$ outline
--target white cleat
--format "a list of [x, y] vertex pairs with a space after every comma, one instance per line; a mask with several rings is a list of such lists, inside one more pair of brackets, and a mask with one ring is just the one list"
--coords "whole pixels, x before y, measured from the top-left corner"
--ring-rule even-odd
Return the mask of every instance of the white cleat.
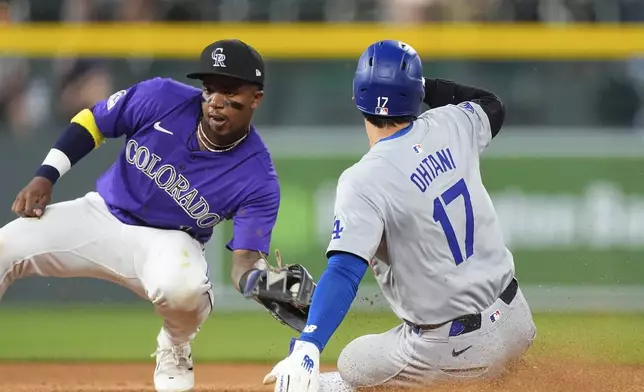
[[193, 389], [195, 382], [190, 343], [186, 343], [179, 345], [172, 345], [163, 335], [163, 330], [159, 338], [159, 344], [156, 352], [151, 356], [156, 357], [156, 366], [154, 374], [154, 381], [156, 392], [185, 392]]

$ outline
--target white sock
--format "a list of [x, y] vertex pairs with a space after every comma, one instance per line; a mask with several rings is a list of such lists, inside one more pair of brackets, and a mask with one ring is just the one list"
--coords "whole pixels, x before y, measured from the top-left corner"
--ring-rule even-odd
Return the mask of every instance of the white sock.
[[325, 373], [321, 373], [320, 376], [319, 392], [354, 392], [355, 388], [341, 378], [339, 372], [329, 372]]

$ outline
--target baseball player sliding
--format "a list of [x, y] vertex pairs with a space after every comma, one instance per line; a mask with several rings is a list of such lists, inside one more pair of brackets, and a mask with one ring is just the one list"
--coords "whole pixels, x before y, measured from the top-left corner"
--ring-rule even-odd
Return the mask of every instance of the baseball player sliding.
[[[531, 345], [536, 333], [530, 310], [514, 276], [513, 256], [505, 246], [498, 218], [482, 182], [478, 157], [498, 133], [504, 120], [504, 105], [494, 94], [478, 88], [461, 85], [446, 80], [423, 78], [421, 60], [412, 47], [401, 42], [388, 40], [374, 43], [360, 56], [353, 84], [355, 104], [364, 117], [370, 151], [340, 176], [337, 187], [334, 222], [327, 252], [328, 266], [317, 285], [309, 311], [307, 324], [299, 339], [292, 339], [289, 356], [277, 364], [264, 379], [264, 383], [275, 383], [275, 392], [351, 391], [356, 388], [384, 385], [397, 387], [416, 386], [442, 380], [455, 380], [496, 374], [505, 363], [522, 355]], [[388, 332], [359, 337], [343, 349], [337, 364], [338, 372], [319, 374], [319, 355], [349, 309], [361, 280], [370, 265], [390, 307], [403, 322]], [[419, 115], [423, 101], [431, 108]]]
[[[303, 330], [314, 282], [301, 265], [270, 269], [266, 261], [280, 200], [280, 188], [269, 152], [250, 121], [263, 99], [264, 62], [253, 48], [238, 40], [222, 40], [207, 46], [201, 54], [199, 71], [186, 76], [204, 83], [201, 90], [170, 79], [158, 78], [143, 81], [118, 92], [77, 114], [46, 157], [33, 179], [18, 195], [11, 209], [20, 217], [0, 229], [0, 298], [14, 280], [33, 275], [53, 277], [89, 277], [107, 280], [126, 287], [153, 303], [164, 324], [158, 334], [154, 383], [157, 391], [187, 391], [195, 385], [190, 343], [212, 310], [213, 302], [203, 244], [209, 240], [216, 225], [226, 219], [234, 220], [234, 235], [226, 247], [233, 252], [232, 280], [244, 296], [264, 305], [275, 318], [299, 331]], [[125, 137], [125, 145], [115, 163], [98, 179], [96, 191], [74, 200], [54, 204], [46, 208], [57, 180], [106, 139]], [[290, 286], [280, 290], [268, 282], [288, 280]]]

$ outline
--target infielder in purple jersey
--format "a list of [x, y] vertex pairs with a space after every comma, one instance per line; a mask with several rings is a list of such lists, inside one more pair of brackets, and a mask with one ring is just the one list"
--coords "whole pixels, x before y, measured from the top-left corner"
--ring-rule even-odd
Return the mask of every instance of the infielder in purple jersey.
[[[195, 385], [190, 343], [212, 310], [213, 301], [204, 248], [218, 222], [232, 218], [235, 233], [226, 246], [233, 252], [232, 281], [246, 297], [259, 300], [257, 285], [266, 278], [265, 263], [280, 202], [280, 186], [269, 152], [250, 121], [263, 98], [264, 66], [262, 58], [253, 48], [238, 40], [222, 40], [207, 46], [201, 54], [199, 71], [187, 76], [204, 82], [201, 90], [164, 77], [146, 80], [119, 91], [77, 114], [46, 157], [33, 179], [18, 195], [11, 209], [20, 217], [0, 229], [0, 298], [14, 280], [34, 275], [52, 277], [89, 277], [103, 279], [125, 286], [154, 304], [165, 322], [158, 335], [154, 381], [157, 391], [186, 391]], [[98, 179], [96, 191], [74, 200], [54, 204], [45, 209], [51, 199], [53, 184], [75, 164], [106, 140], [123, 137], [125, 146], [114, 164]]]

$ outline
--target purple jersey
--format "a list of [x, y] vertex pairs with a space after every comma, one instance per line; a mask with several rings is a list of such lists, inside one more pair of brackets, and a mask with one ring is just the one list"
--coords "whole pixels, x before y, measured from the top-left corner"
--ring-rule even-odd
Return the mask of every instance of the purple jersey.
[[209, 240], [216, 225], [224, 219], [234, 219], [234, 234], [228, 245], [228, 249], [247, 249], [269, 253], [270, 239], [277, 215], [280, 201], [280, 188], [270, 155], [260, 136], [252, 127], [249, 135], [241, 144], [229, 151], [218, 153], [199, 150], [196, 131], [201, 112], [201, 90], [166, 78], [154, 78], [134, 85], [96, 104], [92, 110], [98, 130], [107, 138], [127, 137], [125, 146], [117, 160], [97, 181], [97, 191], [103, 197], [112, 213], [124, 223], [166, 229], [184, 230], [203, 243]]

